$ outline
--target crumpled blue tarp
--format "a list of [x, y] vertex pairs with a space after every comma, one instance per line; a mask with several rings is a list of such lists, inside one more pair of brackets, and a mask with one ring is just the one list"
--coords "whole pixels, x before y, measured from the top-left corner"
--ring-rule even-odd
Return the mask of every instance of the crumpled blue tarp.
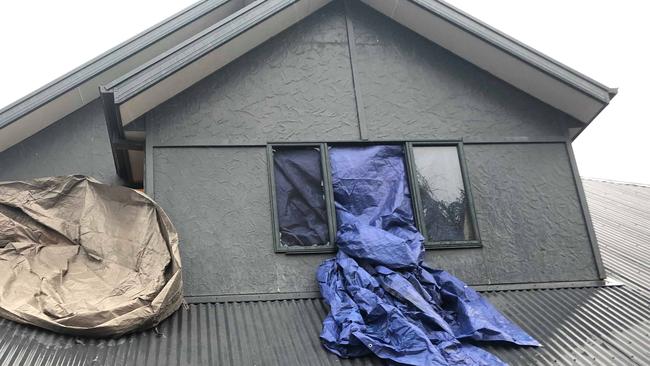
[[398, 364], [417, 365], [499, 365], [503, 364], [497, 357], [469, 343], [476, 341], [500, 341], [537, 347], [539, 343], [502, 315], [487, 301], [457, 278], [444, 271], [429, 268], [423, 262], [424, 250], [422, 236], [415, 227], [403, 155], [401, 146], [384, 145], [359, 147], [332, 147], [330, 157], [338, 227], [337, 238], [338, 252], [336, 257], [322, 263], [316, 274], [322, 295], [330, 307], [330, 312], [324, 321], [321, 337], [324, 347], [343, 358], [373, 354]]

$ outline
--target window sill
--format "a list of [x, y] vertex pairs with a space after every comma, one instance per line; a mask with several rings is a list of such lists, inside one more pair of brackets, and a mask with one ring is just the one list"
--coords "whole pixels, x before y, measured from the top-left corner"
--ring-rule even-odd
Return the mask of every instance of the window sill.
[[327, 247], [318, 248], [310, 247], [288, 247], [276, 250], [275, 253], [281, 253], [289, 255], [300, 254], [315, 254], [334, 253], [338, 252], [336, 247], [327, 246]]
[[456, 249], [478, 248], [482, 248], [482, 244], [480, 240], [472, 240], [470, 241], [449, 241], [431, 242], [427, 242], [424, 246], [426, 250]]

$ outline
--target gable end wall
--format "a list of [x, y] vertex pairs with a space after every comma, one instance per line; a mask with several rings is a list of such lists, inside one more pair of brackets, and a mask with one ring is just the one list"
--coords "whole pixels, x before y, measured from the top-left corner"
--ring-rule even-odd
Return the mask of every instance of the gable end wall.
[[[446, 269], [473, 284], [595, 280], [599, 277], [565, 141], [569, 129], [579, 122], [523, 93], [357, 2], [351, 2], [347, 14], [343, 2], [335, 2], [146, 114], [148, 171], [147, 189], [172, 217], [182, 240], [186, 295], [193, 296], [317, 291], [314, 274], [319, 263], [332, 255], [318, 254], [290, 256], [273, 252], [266, 152], [264, 145], [268, 142], [414, 140], [462, 139], [484, 248], [428, 251], [426, 261], [436, 267]], [[523, 143], [492, 143], [517, 140]], [[350, 33], [355, 41], [347, 44]]]
[[[265, 144], [270, 141], [463, 140], [483, 248], [428, 251], [426, 261], [433, 266], [448, 270], [472, 284], [594, 280], [599, 277], [590, 238], [567, 145], [568, 129], [579, 124], [574, 119], [534, 99], [357, 2], [351, 2], [348, 11], [339, 0], [257, 48], [147, 114], [146, 188], [171, 216], [181, 236], [186, 296], [316, 291], [314, 275], [318, 263], [332, 255], [286, 255], [273, 253]], [[87, 174], [107, 183], [118, 184], [100, 102], [96, 100], [35, 135], [0, 154], [0, 181], [69, 174]]]

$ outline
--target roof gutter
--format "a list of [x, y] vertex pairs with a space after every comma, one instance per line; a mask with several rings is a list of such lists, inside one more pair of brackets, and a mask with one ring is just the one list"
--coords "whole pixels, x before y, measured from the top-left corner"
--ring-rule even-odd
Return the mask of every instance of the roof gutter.
[[166, 50], [170, 47], [188, 38], [244, 6], [245, 0], [203, 0], [185, 9], [86, 63], [0, 110], [0, 151], [5, 150], [87, 104], [99, 97], [98, 86], [112, 80]]

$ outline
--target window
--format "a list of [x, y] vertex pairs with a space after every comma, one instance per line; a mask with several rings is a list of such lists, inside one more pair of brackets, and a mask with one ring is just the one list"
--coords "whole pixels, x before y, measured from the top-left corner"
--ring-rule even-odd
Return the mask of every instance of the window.
[[307, 144], [303, 145], [270, 145], [268, 149], [268, 160], [270, 165], [271, 179], [271, 197], [273, 208], [274, 242], [276, 251], [289, 253], [333, 251], [334, 247], [335, 227], [331, 213], [331, 197], [328, 170], [326, 165], [325, 150], [324, 144]]
[[416, 219], [418, 227], [425, 237], [427, 248], [471, 247], [480, 245], [473, 207], [473, 203], [464, 167], [464, 162], [461, 143], [442, 144], [426, 143], [407, 143], [410, 156], [411, 184], [416, 212]]
[[[335, 252], [336, 222], [329, 161], [329, 146], [325, 143], [306, 143], [302, 144], [272, 144], [267, 146], [270, 177], [270, 187], [275, 251], [283, 253]], [[429, 249], [480, 247], [480, 238], [463, 157], [463, 146], [461, 142], [407, 142], [402, 145], [404, 149], [415, 223], [425, 238], [425, 247]]]

